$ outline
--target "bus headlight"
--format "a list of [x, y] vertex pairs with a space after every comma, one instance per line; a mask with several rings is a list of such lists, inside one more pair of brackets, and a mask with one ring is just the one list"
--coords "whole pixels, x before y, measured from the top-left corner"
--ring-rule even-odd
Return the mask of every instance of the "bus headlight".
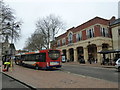
[[47, 61], [47, 66], [48, 68], [49, 64]]

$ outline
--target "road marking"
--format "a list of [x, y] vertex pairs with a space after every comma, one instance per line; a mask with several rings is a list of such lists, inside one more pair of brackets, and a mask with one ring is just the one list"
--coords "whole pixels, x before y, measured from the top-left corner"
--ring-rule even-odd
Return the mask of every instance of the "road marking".
[[106, 80], [93, 77], [84, 75], [78, 74], [73, 73], [68, 71], [61, 71], [63, 72], [77, 76], [83, 77], [84, 78], [88, 78], [92, 79], [101, 80], [106, 82], [117, 83], [119, 82], [114, 82]]

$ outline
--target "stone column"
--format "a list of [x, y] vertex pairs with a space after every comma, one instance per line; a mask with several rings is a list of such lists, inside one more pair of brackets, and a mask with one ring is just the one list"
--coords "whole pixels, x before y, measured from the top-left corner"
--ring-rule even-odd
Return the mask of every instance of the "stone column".
[[102, 46], [97, 46], [97, 57], [98, 62], [102, 62], [102, 58], [100, 53], [98, 53], [98, 52], [102, 50]]
[[84, 59], [86, 63], [88, 59], [88, 48], [86, 47], [84, 47]]
[[70, 60], [70, 55], [69, 50], [70, 49], [66, 50], [67, 60]]
[[[113, 60], [114, 59], [113, 54], [115, 53], [109, 53], [108, 58], [109, 56], [109, 59]], [[108, 50], [113, 50], [113, 47], [111, 46], [109, 46]]]
[[78, 60], [78, 55], [76, 47], [74, 50], [74, 62], [77, 62]]

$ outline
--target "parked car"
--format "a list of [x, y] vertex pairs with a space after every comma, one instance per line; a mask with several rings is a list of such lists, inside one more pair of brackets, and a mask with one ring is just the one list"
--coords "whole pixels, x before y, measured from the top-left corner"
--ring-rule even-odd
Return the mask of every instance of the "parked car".
[[117, 68], [119, 72], [120, 70], [120, 57], [116, 62], [115, 66], [116, 68], [116, 70]]

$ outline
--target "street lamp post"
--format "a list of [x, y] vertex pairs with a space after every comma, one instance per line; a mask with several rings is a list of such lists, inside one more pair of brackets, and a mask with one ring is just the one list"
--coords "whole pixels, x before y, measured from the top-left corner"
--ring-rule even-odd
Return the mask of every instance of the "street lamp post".
[[13, 41], [14, 37], [14, 33], [15, 29], [18, 29], [19, 27], [19, 25], [15, 25], [17, 24], [13, 22], [11, 25], [9, 22], [7, 24], [9, 28], [10, 28], [12, 32], [11, 33], [11, 43], [9, 47], [9, 53], [11, 56], [11, 68], [13, 64], [12, 65], [15, 53], [15, 47]]
[[[2, 28], [2, 26], [0, 24], [1, 28], [0, 37], [3, 38], [4, 35], [6, 40], [6, 37], [8, 37], [8, 35], [11, 35], [11, 42], [10, 47], [8, 51], [8, 53], [5, 53], [5, 51], [4, 47], [7, 48], [9, 48], [4, 46], [4, 42], [3, 39], [1, 39], [0, 43], [1, 41], [1, 56], [5, 55], [3, 54], [11, 54], [12, 57], [13, 53], [13, 49], [10, 49], [14, 44], [13, 43], [14, 35], [14, 31], [19, 28], [19, 25], [16, 23], [12, 22], [12, 23], [9, 22], [6, 24], [7, 25]], [[13, 45], [11, 45], [12, 43]], [[4, 32], [4, 30], [5, 30], [5, 31]]]

